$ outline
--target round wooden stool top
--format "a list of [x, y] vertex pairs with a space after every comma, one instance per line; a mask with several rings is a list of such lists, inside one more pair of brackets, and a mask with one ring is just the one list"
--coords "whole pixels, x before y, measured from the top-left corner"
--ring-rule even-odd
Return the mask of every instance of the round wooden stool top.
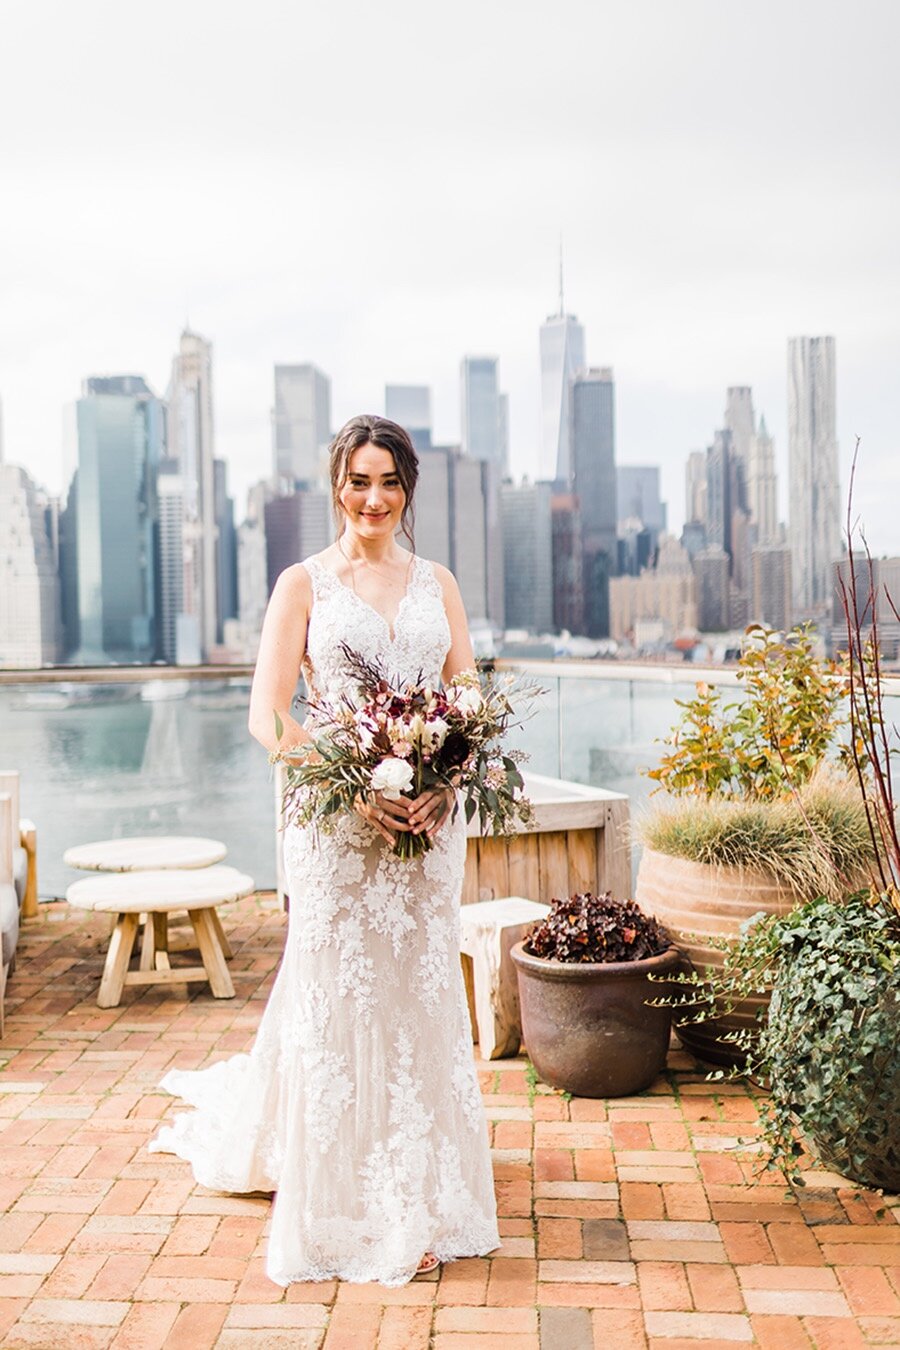
[[220, 862], [226, 856], [227, 848], [221, 841], [200, 837], [172, 836], [139, 836], [99, 841], [71, 847], [63, 855], [64, 862], [71, 867], [83, 870], [109, 872], [205, 868]]
[[161, 870], [109, 874], [81, 879], [68, 887], [66, 897], [70, 905], [88, 910], [121, 914], [129, 913], [170, 911], [179, 909], [198, 910], [243, 897], [255, 888], [251, 877], [227, 866], [211, 866], [194, 870]]

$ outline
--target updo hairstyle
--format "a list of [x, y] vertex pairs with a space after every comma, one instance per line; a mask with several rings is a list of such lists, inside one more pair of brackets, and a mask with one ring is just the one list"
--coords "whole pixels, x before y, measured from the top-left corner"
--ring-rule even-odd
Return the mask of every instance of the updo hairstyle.
[[350, 459], [355, 450], [369, 443], [390, 453], [393, 457], [396, 473], [406, 497], [399, 527], [414, 551], [414, 513], [413, 502], [419, 471], [418, 457], [410, 437], [405, 429], [393, 421], [376, 415], [366, 414], [351, 418], [336, 435], [330, 446], [330, 476], [333, 510], [336, 523], [339, 527], [344, 517], [339, 496], [348, 476]]

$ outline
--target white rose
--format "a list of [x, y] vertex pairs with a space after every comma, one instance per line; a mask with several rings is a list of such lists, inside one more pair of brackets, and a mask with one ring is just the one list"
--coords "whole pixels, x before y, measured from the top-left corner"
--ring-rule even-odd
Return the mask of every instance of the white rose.
[[413, 768], [407, 761], [393, 757], [386, 757], [377, 766], [373, 772], [370, 781], [372, 790], [381, 792], [388, 800], [399, 800], [405, 790], [409, 789], [413, 783]]
[[453, 702], [457, 709], [465, 714], [473, 714], [479, 711], [483, 702], [481, 694], [476, 688], [464, 687], [454, 694]]

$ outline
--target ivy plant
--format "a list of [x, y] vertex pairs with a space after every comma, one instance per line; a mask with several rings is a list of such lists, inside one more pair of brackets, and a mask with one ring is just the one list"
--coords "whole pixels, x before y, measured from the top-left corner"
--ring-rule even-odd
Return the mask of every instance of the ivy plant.
[[866, 1186], [900, 1190], [900, 928], [897, 894], [862, 891], [837, 902], [820, 897], [802, 903], [786, 915], [751, 919], [737, 943], [726, 947], [723, 967], [679, 976], [680, 984], [692, 987], [680, 998], [658, 1000], [691, 1009], [691, 1020], [702, 1021], [750, 995], [772, 991], [767, 1019], [758, 1031], [742, 1030], [727, 1036], [743, 1053], [743, 1063], [731, 1071], [714, 1071], [712, 1080], [744, 1074], [769, 1090], [760, 1110], [768, 1170], [782, 1170], [791, 1182], [803, 1184], [798, 1165], [803, 1151], [797, 1130], [826, 1166]]

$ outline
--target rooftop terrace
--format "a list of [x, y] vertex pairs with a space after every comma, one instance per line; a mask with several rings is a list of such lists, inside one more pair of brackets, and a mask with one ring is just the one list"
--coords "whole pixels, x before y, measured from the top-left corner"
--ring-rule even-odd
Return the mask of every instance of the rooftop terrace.
[[145, 1150], [161, 1119], [182, 1108], [155, 1085], [168, 1067], [199, 1067], [250, 1046], [281, 953], [286, 919], [273, 896], [262, 894], [221, 910], [234, 952], [235, 1000], [214, 1001], [205, 985], [126, 989], [121, 1007], [101, 1012], [94, 1002], [108, 936], [107, 920], [50, 903], [25, 925], [9, 989], [0, 1081], [0, 1338], [4, 1346], [131, 1350], [281, 1347], [337, 1350], [679, 1350], [757, 1345], [773, 1350], [839, 1350], [900, 1344], [900, 1210], [897, 1198], [850, 1190], [837, 1178], [811, 1170], [806, 1191], [789, 1195], [777, 1176], [751, 1185], [757, 1104], [744, 1084], [710, 1085], [690, 1057], [673, 1049], [666, 1074], [641, 1098], [601, 1101], [567, 1098], [535, 1083], [524, 1058], [478, 1064], [491, 1136], [503, 1245], [492, 1257], [455, 1262], [400, 1289], [330, 1283], [276, 1287], [262, 1272], [268, 1197], [221, 1195], [194, 1184], [187, 1163]]

